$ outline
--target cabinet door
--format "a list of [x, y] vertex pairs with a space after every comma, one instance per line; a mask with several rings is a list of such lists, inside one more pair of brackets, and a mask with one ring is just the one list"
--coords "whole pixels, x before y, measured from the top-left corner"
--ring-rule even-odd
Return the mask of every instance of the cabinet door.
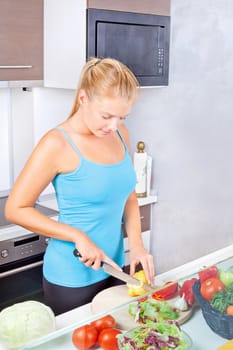
[[43, 80], [43, 0], [16, 0], [0, 0], [0, 74], [0, 80], [12, 81], [13, 80]]
[[86, 0], [58, 0], [44, 0], [45, 7], [44, 14], [44, 48], [45, 52], [44, 71], [44, 85], [49, 87], [75, 89], [77, 85], [78, 80], [81, 69], [86, 60]]

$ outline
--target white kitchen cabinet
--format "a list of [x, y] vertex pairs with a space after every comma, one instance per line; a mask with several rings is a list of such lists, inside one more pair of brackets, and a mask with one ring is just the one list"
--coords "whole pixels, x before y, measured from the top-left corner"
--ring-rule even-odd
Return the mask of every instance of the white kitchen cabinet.
[[86, 61], [86, 0], [69, 0], [68, 2], [65, 0], [44, 0], [44, 86], [49, 87], [58, 88], [75, 89], [78, 81], [81, 69]]

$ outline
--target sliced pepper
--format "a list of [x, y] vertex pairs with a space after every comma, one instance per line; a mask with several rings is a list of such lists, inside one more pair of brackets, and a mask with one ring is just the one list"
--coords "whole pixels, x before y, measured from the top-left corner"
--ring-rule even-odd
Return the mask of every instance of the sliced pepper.
[[[171, 298], [177, 293], [178, 289], [178, 282], [177, 282], [173, 284], [168, 286], [167, 287], [160, 290], [152, 294], [152, 298], [158, 300], [166, 300]], [[169, 281], [165, 283], [165, 285], [173, 282]]]
[[181, 298], [184, 295], [185, 300], [189, 306], [192, 306], [195, 300], [195, 297], [192, 288], [193, 284], [197, 281], [197, 278], [192, 278], [188, 280], [185, 280], [181, 288], [180, 289], [179, 294]]
[[200, 278], [200, 283], [202, 283], [206, 280], [210, 278], [218, 278], [218, 270], [217, 266], [213, 265], [198, 272], [199, 280]]

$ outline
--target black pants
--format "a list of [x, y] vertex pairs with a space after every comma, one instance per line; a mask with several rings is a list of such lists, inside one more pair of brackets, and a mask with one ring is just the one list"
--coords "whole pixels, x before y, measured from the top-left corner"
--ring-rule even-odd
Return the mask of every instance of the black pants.
[[45, 303], [50, 306], [53, 311], [56, 315], [69, 311], [75, 308], [83, 305], [92, 301], [96, 294], [105, 289], [113, 286], [120, 285], [125, 283], [111, 276], [106, 279], [97, 283], [88, 286], [76, 288], [69, 287], [65, 287], [50, 283], [43, 277], [43, 284]]

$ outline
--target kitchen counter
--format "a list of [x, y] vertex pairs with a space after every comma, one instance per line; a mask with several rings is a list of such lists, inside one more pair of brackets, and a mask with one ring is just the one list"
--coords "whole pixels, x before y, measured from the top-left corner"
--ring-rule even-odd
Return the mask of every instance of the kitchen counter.
[[[182, 329], [188, 333], [192, 339], [193, 343], [193, 346], [191, 350], [216, 350], [219, 346], [228, 341], [214, 333], [207, 325], [202, 315], [200, 308], [196, 306], [190, 319], [182, 325]], [[202, 267], [217, 263], [219, 267], [225, 269], [233, 265], [233, 259], [229, 253], [233, 251], [233, 246], [230, 246], [225, 249], [223, 249], [196, 260], [187, 264], [183, 265], [178, 268], [157, 276], [156, 281], [160, 284], [164, 281], [177, 279], [176, 275], [181, 275], [185, 278], [197, 277], [197, 273], [192, 273], [192, 266], [198, 266], [200, 267], [194, 271], [198, 271]], [[91, 317], [90, 308], [90, 304], [68, 313], [57, 317], [58, 325], [60, 327], [66, 327], [73, 322], [86, 314], [86, 317]], [[228, 255], [230, 259], [225, 260], [224, 254]], [[40, 350], [40, 348], [36, 349], [34, 350]], [[169, 276], [169, 279], [166, 277]]]
[[[31, 349], [38, 350], [73, 350], [75, 349], [71, 341], [71, 335], [73, 330], [83, 324], [88, 323], [95, 319], [100, 317], [105, 314], [109, 313], [113, 314], [121, 309], [123, 306], [107, 310], [103, 313], [93, 315], [91, 309], [91, 305], [90, 303], [56, 317], [56, 326], [57, 330], [46, 337], [44, 337], [21, 350], [27, 350]], [[169, 280], [186, 279], [196, 276], [197, 272], [204, 266], [209, 266], [216, 263], [223, 269], [233, 265], [233, 245], [232, 245], [185, 264], [181, 266], [156, 276], [155, 279], [156, 285], [160, 285]], [[195, 308], [191, 318], [182, 325], [182, 329], [187, 332], [192, 339], [193, 343], [192, 350], [216, 350], [219, 346], [228, 341], [214, 333], [208, 326], [205, 321], [199, 308]], [[49, 199], [38, 202], [42, 205], [57, 210], [57, 204], [56, 199]], [[143, 198], [139, 198], [139, 206], [155, 203], [158, 199], [154, 196]], [[7, 350], [4, 346], [0, 344], [0, 350]]]
[[[38, 202], [39, 204], [48, 208], [55, 209], [53, 210], [58, 210], [57, 200], [56, 200], [55, 196], [52, 196], [52, 198], [46, 199], [42, 199]], [[157, 196], [151, 195], [146, 197], [140, 198], [138, 198], [139, 207], [140, 206], [142, 206], [154, 203], [158, 202], [157, 201]]]
[[[26, 347], [21, 350], [27, 350], [31, 349], [36, 350], [73, 350], [75, 349], [71, 341], [71, 335], [73, 330], [80, 325], [88, 323], [97, 318], [110, 312], [114, 315], [114, 313], [120, 310], [123, 306], [118, 307], [97, 315], [92, 314], [90, 304], [88, 304], [56, 317], [57, 331], [51, 334], [47, 337], [43, 337], [38, 341], [34, 342], [30, 347]], [[165, 281], [180, 278], [186, 279], [197, 275], [196, 272], [203, 267], [212, 265], [217, 263], [219, 267], [225, 269], [228, 267], [233, 265], [233, 259], [232, 254], [233, 250], [233, 246], [229, 246], [174, 269], [160, 275], [156, 276], [157, 285], [161, 284]], [[208, 326], [205, 321], [199, 308], [200, 307], [196, 307], [191, 318], [182, 325], [182, 329], [188, 333], [192, 339], [193, 343], [193, 346], [191, 350], [216, 350], [219, 346], [228, 341], [214, 333]], [[0, 345], [0, 350], [4, 350], [6, 349]]]

